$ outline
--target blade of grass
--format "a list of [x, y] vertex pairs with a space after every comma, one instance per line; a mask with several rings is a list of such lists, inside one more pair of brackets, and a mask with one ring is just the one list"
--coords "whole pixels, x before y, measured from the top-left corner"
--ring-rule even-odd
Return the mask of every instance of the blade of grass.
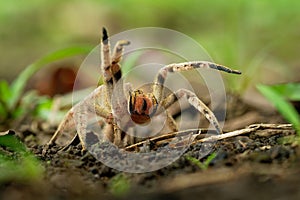
[[7, 134], [7, 135], [0, 136], [0, 146], [4, 146], [10, 148], [12, 151], [21, 152], [23, 153], [26, 152], [26, 148], [25, 145], [20, 142], [17, 138], [12, 135]]
[[4, 80], [0, 80], [0, 121], [5, 120], [8, 114], [7, 110], [7, 106], [8, 108], [7, 102], [11, 97], [11, 92], [8, 84], [9, 83]]
[[123, 174], [117, 174], [110, 180], [109, 185], [109, 189], [111, 193], [115, 196], [120, 197], [124, 196], [125, 194], [129, 192], [130, 186], [130, 182], [127, 177]]
[[[4, 104], [11, 98], [11, 93], [8, 83], [4, 80], [0, 80], [0, 102]], [[4, 106], [6, 106], [5, 104]]]
[[39, 160], [30, 152], [26, 149], [25, 145], [18, 140], [14, 135], [6, 134], [0, 136], [0, 146], [5, 147], [10, 152], [9, 154], [5, 151], [0, 150], [0, 183], [11, 180], [30, 180], [37, 179], [41, 178], [44, 171], [44, 168], [40, 164]]
[[70, 47], [58, 50], [47, 55], [28, 66], [21, 73], [13, 82], [11, 86], [12, 95], [8, 103], [8, 105], [9, 109], [10, 109], [14, 108], [19, 100], [27, 82], [31, 77], [31, 76], [47, 64], [65, 58], [77, 55], [90, 53], [89, 52], [93, 49], [89, 46], [73, 46], [75, 47]]
[[209, 165], [211, 162], [217, 155], [214, 151], [213, 153], [209, 155], [205, 161], [203, 163], [199, 160], [191, 156], [186, 156], [186, 159], [190, 161], [192, 163], [199, 167], [199, 168], [203, 170], [207, 170], [209, 166]]
[[284, 98], [276, 89], [272, 88], [272, 86], [268, 86], [260, 84], [258, 86], [257, 84], [257, 89], [274, 105], [279, 112], [286, 120], [292, 124], [296, 130], [299, 135], [300, 133], [300, 117], [299, 115], [293, 106], [287, 101]]
[[285, 84], [281, 84], [269, 86], [271, 87], [276, 91], [282, 95], [284, 97], [289, 100], [296, 101], [300, 101], [300, 83], [287, 83]]
[[206, 168], [207, 169], [209, 165], [213, 160], [214, 159], [215, 159], [217, 155], [218, 154], [214, 152], [210, 154], [204, 162], [204, 165]]

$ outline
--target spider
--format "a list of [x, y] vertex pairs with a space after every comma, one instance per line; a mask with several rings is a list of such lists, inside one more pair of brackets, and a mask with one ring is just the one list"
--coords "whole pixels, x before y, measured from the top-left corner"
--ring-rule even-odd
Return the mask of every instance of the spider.
[[[101, 50], [101, 55], [102, 59], [101, 64], [102, 79], [104, 84], [99, 86], [83, 100], [71, 108], [68, 112], [52, 137], [48, 143], [50, 145], [55, 143], [59, 135], [70, 127], [74, 127], [74, 122], [75, 114], [78, 113], [77, 118], [77, 134], [84, 150], [86, 146], [84, 142], [88, 134], [86, 130], [86, 116], [93, 111], [100, 117], [106, 120], [105, 121], [102, 131], [106, 139], [113, 143], [119, 147], [125, 147], [135, 142], [135, 137], [131, 134], [126, 134], [132, 132], [135, 124], [140, 125], [147, 124], [154, 117], [164, 112], [166, 113], [166, 122], [172, 131], [177, 132], [178, 130], [177, 125], [173, 117], [169, 114], [168, 109], [181, 98], [186, 98], [190, 105], [200, 112], [214, 127], [219, 134], [223, 133], [213, 112], [191, 91], [184, 89], [180, 89], [177, 91], [169, 94], [165, 97], [163, 94], [164, 84], [168, 74], [200, 68], [209, 68], [235, 74], [242, 74], [239, 71], [230, 69], [224, 66], [210, 62], [204, 61], [197, 61], [169, 64], [160, 69], [154, 79], [150, 92], [146, 92], [141, 89], [132, 90], [130, 83], [123, 84], [120, 63], [122, 57], [124, 46], [129, 45], [131, 42], [124, 40], [118, 41], [111, 54], [110, 44], [107, 32], [104, 27], [102, 31]], [[117, 97], [113, 96], [114, 90], [117, 90]]]

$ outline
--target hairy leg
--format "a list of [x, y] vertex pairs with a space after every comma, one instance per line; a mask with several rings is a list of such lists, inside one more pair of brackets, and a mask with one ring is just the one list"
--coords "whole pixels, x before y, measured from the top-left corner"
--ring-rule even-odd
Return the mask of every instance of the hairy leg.
[[54, 143], [62, 132], [63, 130], [74, 129], [75, 131], [75, 126], [73, 118], [73, 115], [74, 113], [72, 108], [69, 112], [68, 110], [68, 112], [63, 119], [63, 120], [59, 125], [56, 131], [47, 144], [48, 145], [50, 145]]
[[107, 124], [104, 132], [107, 139], [115, 145], [122, 148], [134, 143], [134, 139], [132, 131], [135, 131], [131, 128], [130, 128], [126, 130], [122, 130], [117, 126], [113, 124]]
[[118, 41], [114, 48], [111, 60], [111, 65], [116, 64], [120, 62], [122, 58], [124, 49], [124, 46], [126, 46], [130, 44], [130, 42], [126, 40], [122, 40]]
[[[216, 131], [220, 134], [222, 133], [219, 123], [213, 112], [197, 97], [194, 93], [188, 90], [184, 89], [180, 89], [174, 93], [171, 94], [161, 101], [161, 106], [166, 109], [169, 107], [181, 98], [186, 97], [190, 105], [191, 105], [196, 108], [199, 112], [203, 114], [208, 121], [215, 127]], [[162, 111], [162, 109], [159, 110]]]
[[112, 91], [115, 84], [121, 79], [122, 75], [119, 63], [121, 61], [124, 48], [124, 46], [128, 45], [131, 43], [129, 41], [123, 40], [118, 41], [114, 48], [113, 53], [111, 56], [110, 49], [110, 45], [109, 38], [107, 32], [105, 28], [103, 28], [103, 35], [101, 43], [101, 59], [102, 57], [101, 69], [103, 74], [104, 84], [106, 84], [108, 89], [109, 97], [111, 97]]
[[160, 69], [154, 80], [154, 84], [152, 89], [153, 93], [156, 98], [159, 103], [162, 99], [163, 87], [168, 73], [170, 73], [184, 71], [186, 71], [199, 68], [216, 69], [217, 70], [235, 74], [240, 74], [242, 73], [236, 70], [233, 70], [224, 66], [210, 62], [204, 61], [191, 61], [193, 62], [176, 63], [167, 65]]
[[172, 116], [168, 111], [167, 109], [166, 111], [166, 117], [167, 117], [166, 121], [168, 126], [171, 130], [171, 131], [176, 132], [178, 131], [178, 127], [177, 124]]
[[[105, 90], [105, 86], [99, 86], [99, 87], [95, 89], [92, 93], [83, 100], [77, 104], [67, 113], [58, 127], [56, 131], [48, 143], [48, 145], [55, 143], [56, 140], [59, 135], [63, 132], [68, 129], [71, 129], [71, 127], [74, 131], [76, 127], [80, 129], [79, 134], [80, 141], [83, 142], [83, 135], [85, 135], [84, 129], [87, 122], [84, 123], [84, 120], [78, 119], [88, 117], [89, 113], [95, 113], [103, 118], [108, 122], [110, 122], [112, 118], [111, 114], [108, 107], [108, 103], [107, 103], [105, 98], [102, 96]], [[74, 116], [78, 118], [75, 120]]]

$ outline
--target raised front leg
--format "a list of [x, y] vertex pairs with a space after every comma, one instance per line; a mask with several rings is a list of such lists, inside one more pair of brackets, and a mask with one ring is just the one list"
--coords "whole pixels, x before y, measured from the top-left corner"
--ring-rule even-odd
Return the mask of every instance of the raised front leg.
[[153, 91], [153, 93], [156, 98], [158, 102], [160, 102], [162, 98], [163, 86], [165, 82], [167, 76], [169, 72], [173, 73], [174, 72], [186, 71], [199, 68], [215, 69], [217, 70], [235, 74], [241, 74], [241, 72], [236, 70], [233, 70], [224, 66], [215, 63], [204, 61], [194, 61], [190, 62], [176, 63], [167, 65], [160, 69], [154, 80]]

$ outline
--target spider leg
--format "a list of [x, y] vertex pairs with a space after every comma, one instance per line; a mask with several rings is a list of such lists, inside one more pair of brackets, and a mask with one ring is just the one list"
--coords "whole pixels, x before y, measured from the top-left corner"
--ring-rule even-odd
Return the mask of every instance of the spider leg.
[[166, 118], [167, 122], [166, 120], [168, 127], [172, 130], [170, 131], [176, 132], [178, 131], [178, 127], [177, 124], [172, 116], [168, 111], [166, 108], [166, 114], [167, 120]]
[[129, 142], [133, 142], [133, 138], [128, 132], [129, 130], [133, 130], [131, 129], [129, 129], [125, 131], [126, 130], [121, 130], [118, 126], [114, 126], [114, 144], [119, 147], [124, 147], [128, 145], [129, 144], [133, 144]]
[[[111, 108], [109, 113], [100, 106], [95, 105], [96, 113], [101, 116], [102, 115], [107, 115], [105, 116], [111, 115], [112, 121], [109, 123], [115, 123], [112, 114], [112, 109], [117, 109], [121, 106], [126, 99], [126, 95], [124, 91], [123, 84], [122, 79], [121, 81], [122, 75], [121, 68], [119, 62], [121, 61], [123, 52], [124, 50], [124, 46], [129, 45], [129, 41], [123, 40], [118, 41], [114, 48], [112, 55], [110, 53], [110, 45], [108, 36], [107, 31], [103, 27], [103, 34], [101, 46], [102, 62], [101, 66], [103, 74], [104, 79], [104, 83], [106, 86], [106, 93], [108, 105]], [[108, 140], [113, 142], [119, 146], [119, 143], [121, 143], [122, 133], [116, 125], [109, 125], [105, 128], [104, 133]], [[112, 99], [113, 91], [118, 96]], [[119, 113], [116, 110], [115, 113]]]
[[125, 46], [130, 44], [130, 42], [125, 40], [121, 40], [119, 41], [118, 41], [114, 48], [111, 60], [111, 67], [112, 79], [113, 89], [115, 90], [115, 94], [118, 94], [118, 101], [124, 101], [126, 98], [124, 89], [123, 85], [122, 74], [121, 68], [119, 62], [121, 61], [124, 49], [124, 45]]
[[[75, 129], [75, 124], [79, 129], [78, 134], [81, 142], [83, 145], [83, 139], [86, 133], [85, 128], [87, 124], [86, 120], [84, 119], [91, 113], [95, 113], [99, 116], [109, 121], [112, 119], [111, 113], [108, 110], [108, 104], [106, 99], [102, 97], [104, 90], [105, 92], [105, 88], [104, 86], [100, 86], [97, 88], [88, 96], [82, 101], [77, 104], [67, 113], [54, 134], [50, 140], [47, 145], [49, 145], [53, 144], [57, 140], [58, 136], [66, 130], [71, 128]], [[77, 119], [73, 118], [76, 117]]]
[[[111, 64], [113, 65], [119, 63], [121, 61], [124, 49], [124, 46], [126, 46], [130, 44], [130, 42], [126, 40], [122, 40], [118, 41], [114, 48], [111, 60]], [[114, 72], [113, 69], [112, 72]]]
[[72, 108], [65, 116], [63, 120], [59, 125], [56, 131], [47, 144], [48, 146], [54, 144], [57, 139], [62, 132], [63, 130], [70, 129], [72, 126], [75, 130], [73, 116], [74, 113]]
[[122, 78], [122, 74], [121, 69], [119, 62], [121, 61], [124, 49], [124, 45], [125, 46], [130, 44], [130, 42], [125, 40], [122, 40], [118, 41], [114, 48], [111, 60], [111, 72], [113, 85], [114, 85]]
[[[102, 60], [101, 65], [101, 69], [103, 78], [104, 86], [100, 86], [100, 82], [98, 83], [98, 87], [87, 97], [82, 101], [73, 107], [66, 115], [60, 124], [58, 128], [50, 140], [47, 144], [48, 148], [52, 144], [56, 142], [58, 136], [71, 126], [74, 130], [76, 125], [77, 127], [78, 136], [82, 145], [83, 149], [85, 149], [84, 139], [86, 138], [88, 121], [88, 117], [91, 113], [95, 113], [99, 116], [107, 120], [107, 127], [106, 129], [109, 130], [110, 125], [114, 129], [114, 121], [111, 108], [111, 99], [112, 93], [116, 83], [118, 82], [122, 75], [119, 63], [122, 57], [124, 46], [129, 44], [129, 42], [124, 40], [119, 41], [116, 45], [113, 52], [112, 58], [111, 59], [110, 44], [107, 32], [104, 27], [102, 31], [103, 34], [101, 42], [101, 56]], [[121, 136], [114, 136], [117, 134], [112, 134], [113, 131], [104, 130], [105, 134], [107, 131], [107, 136], [110, 141], [114, 141], [114, 137], [121, 137], [122, 133], [118, 134]], [[120, 85], [122, 86], [115, 88], [121, 90], [124, 94], [123, 88], [123, 84]], [[118, 100], [122, 104], [125, 98], [125, 96]], [[116, 131], [117, 133], [121, 131]]]
[[120, 129], [117, 125], [113, 124], [106, 124], [103, 131], [105, 136], [107, 140], [114, 143], [114, 145], [118, 146], [119, 147], [124, 147], [130, 144], [133, 144], [134, 142], [134, 138], [132, 132], [133, 131], [135, 131], [131, 128], [130, 128], [125, 131]]
[[[110, 71], [111, 66], [110, 43], [107, 32], [105, 28], [102, 29], [102, 34], [101, 47], [100, 52], [101, 50], [101, 59], [102, 57], [101, 67], [103, 78], [104, 83], [108, 85], [109, 85], [112, 80], [111, 69]], [[98, 83], [98, 87], [100, 84], [101, 83]]]
[[[215, 128], [218, 133], [221, 134], [222, 132], [218, 121], [214, 114], [194, 93], [188, 90], [184, 89], [180, 89], [174, 93], [171, 94], [161, 101], [161, 106], [166, 109], [169, 107], [181, 98], [186, 97], [190, 105], [191, 105], [196, 108], [199, 112], [203, 114], [206, 118]], [[163, 109], [160, 109], [160, 113], [162, 110]]]
[[103, 75], [104, 82], [108, 89], [107, 90], [109, 98], [111, 98], [113, 88], [116, 83], [121, 79], [122, 75], [119, 63], [121, 60], [123, 52], [124, 46], [128, 45], [131, 43], [129, 41], [123, 40], [118, 41], [114, 48], [112, 56], [111, 57], [110, 48], [110, 44], [107, 32], [105, 28], [103, 28], [103, 34], [101, 44], [101, 57], [102, 59], [101, 68]]
[[105, 124], [104, 128], [103, 129], [104, 136], [107, 140], [108, 141], [114, 141], [114, 129], [113, 124]]
[[204, 61], [194, 61], [190, 62], [176, 63], [167, 65], [160, 69], [154, 80], [154, 84], [152, 89], [153, 93], [157, 100], [157, 102], [160, 102], [162, 98], [163, 88], [164, 83], [169, 72], [174, 73], [172, 72], [177, 72], [190, 70], [200, 68], [216, 69], [217, 70], [235, 74], [240, 74], [242, 73], [236, 70], [233, 70], [224, 66], [210, 62]]
[[114, 140], [115, 141], [113, 141], [116, 146], [122, 146], [122, 130], [117, 126], [113, 126]]
[[123, 147], [125, 147], [129, 145], [134, 144], [135, 140], [134, 133], [135, 130], [133, 128], [129, 128], [126, 132], [126, 135], [124, 136], [123, 143]]
[[[78, 134], [75, 135], [71, 140], [71, 142], [68, 142], [66, 145], [65, 144], [63, 149], [64, 149], [70, 145], [78, 135], [80, 142], [82, 145], [82, 150], [84, 151], [86, 148], [84, 142], [83, 137], [86, 136], [85, 132], [86, 132], [84, 128], [87, 123], [86, 120], [84, 120], [88, 113], [84, 112], [87, 111], [82, 106], [80, 103], [75, 106], [67, 113], [62, 121], [58, 127], [56, 131], [50, 140], [46, 145], [44, 149], [42, 154], [45, 154], [48, 148], [55, 143], [57, 139], [66, 129], [71, 129], [69, 128], [75, 129], [75, 126], [79, 127]], [[75, 120], [74, 118], [75, 116], [81, 119], [80, 120]], [[77, 122], [80, 121], [79, 125], [74, 123]], [[86, 111], [82, 111], [83, 108]], [[80, 109], [80, 111], [77, 110]], [[76, 113], [79, 112], [81, 113]], [[80, 118], [85, 118], [83, 119]]]

